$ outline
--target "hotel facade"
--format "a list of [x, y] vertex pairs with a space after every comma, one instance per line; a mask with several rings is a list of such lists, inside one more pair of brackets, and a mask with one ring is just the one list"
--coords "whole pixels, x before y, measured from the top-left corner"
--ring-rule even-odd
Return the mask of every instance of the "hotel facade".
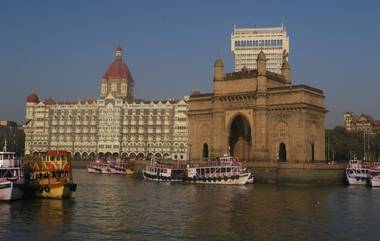
[[239, 28], [235, 27], [233, 32], [231, 35], [231, 49], [234, 59], [235, 72], [240, 72], [244, 66], [250, 70], [257, 69], [256, 59], [261, 50], [263, 51], [267, 59], [267, 70], [281, 75], [281, 69], [284, 59], [288, 62], [289, 44], [289, 37], [283, 24], [281, 27], [255, 28]]
[[187, 113], [188, 109], [187, 96], [180, 100], [147, 101], [134, 98], [134, 81], [127, 64], [122, 60], [123, 51], [119, 46], [115, 52], [115, 60], [109, 67], [101, 79], [101, 89], [99, 98], [90, 100], [68, 101], [58, 101], [51, 99], [40, 100], [34, 90], [26, 98], [26, 115], [27, 123], [25, 127], [25, 155], [31, 155], [35, 152], [44, 151], [51, 149], [64, 149], [70, 152], [74, 159], [94, 159], [98, 156], [105, 157], [118, 157], [136, 159], [144, 159], [152, 156], [167, 157], [174, 159], [188, 159], [188, 146]]

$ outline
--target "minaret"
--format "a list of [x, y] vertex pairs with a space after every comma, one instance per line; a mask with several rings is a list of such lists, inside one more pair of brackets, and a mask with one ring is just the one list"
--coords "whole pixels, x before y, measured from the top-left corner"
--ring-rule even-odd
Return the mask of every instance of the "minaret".
[[291, 67], [287, 60], [285, 59], [284, 58], [283, 63], [281, 69], [281, 74], [285, 80], [286, 80], [287, 84], [291, 84]]
[[265, 91], [267, 90], [267, 86], [266, 69], [266, 57], [263, 51], [261, 50], [257, 58], [257, 70], [258, 74], [257, 76], [258, 84], [257, 82], [258, 88], [257, 86], [258, 91]]
[[217, 58], [214, 64], [214, 81], [219, 81], [223, 80], [224, 76], [224, 66], [223, 62], [221, 58]]
[[267, 121], [268, 123], [267, 102], [267, 87], [266, 64], [266, 56], [262, 50], [257, 57], [257, 83], [256, 106], [256, 112], [255, 119], [256, 127], [255, 125], [257, 135], [256, 136], [256, 141], [254, 147], [254, 158], [259, 161], [268, 161], [269, 154], [268, 145], [268, 131], [267, 133], [268, 126]]

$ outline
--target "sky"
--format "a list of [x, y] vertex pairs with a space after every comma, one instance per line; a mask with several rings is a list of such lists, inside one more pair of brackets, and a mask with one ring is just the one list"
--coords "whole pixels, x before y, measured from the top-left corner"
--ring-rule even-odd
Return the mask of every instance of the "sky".
[[326, 128], [332, 128], [337, 125], [343, 125], [343, 112], [366, 113], [380, 119], [379, 95], [380, 47], [380, 1], [253, 1], [160, 0], [90, 1], [0, 1], [0, 119], [14, 120], [22, 124], [25, 120], [25, 99], [31, 89], [35, 89], [40, 99], [52, 98], [59, 100], [96, 99], [100, 92], [100, 78], [114, 59], [114, 50], [120, 44], [124, 50], [124, 55], [135, 81], [135, 96], [149, 100], [177, 98], [190, 94], [196, 88], [205, 93], [213, 91], [213, 63], [218, 56], [224, 60], [225, 72], [233, 72], [233, 62], [230, 46], [230, 37], [234, 27], [265, 27], [285, 25], [289, 35], [290, 43], [289, 61], [292, 67], [292, 83], [297, 84], [306, 84], [323, 90], [326, 97], [325, 101], [328, 112], [326, 116]]

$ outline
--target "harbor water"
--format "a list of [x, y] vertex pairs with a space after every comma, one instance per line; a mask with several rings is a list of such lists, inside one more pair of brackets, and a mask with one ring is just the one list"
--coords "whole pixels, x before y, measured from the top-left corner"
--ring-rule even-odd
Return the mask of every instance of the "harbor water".
[[90, 174], [84, 169], [74, 169], [74, 181], [79, 185], [71, 200], [31, 199], [0, 203], [0, 240], [380, 240], [380, 188], [336, 186], [330, 187], [290, 187], [259, 184], [240, 186], [206, 185], [171, 183], [157, 183], [130, 176], [118, 176]]

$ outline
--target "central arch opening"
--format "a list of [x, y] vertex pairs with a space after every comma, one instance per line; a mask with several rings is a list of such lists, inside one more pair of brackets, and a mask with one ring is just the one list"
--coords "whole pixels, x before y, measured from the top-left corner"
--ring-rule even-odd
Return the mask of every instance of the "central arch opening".
[[233, 120], [230, 127], [229, 134], [229, 151], [231, 156], [236, 156], [240, 158], [238, 159], [245, 160], [251, 159], [251, 152], [252, 142], [251, 129], [250, 125], [248, 121], [245, 117], [241, 115], [237, 115]]

